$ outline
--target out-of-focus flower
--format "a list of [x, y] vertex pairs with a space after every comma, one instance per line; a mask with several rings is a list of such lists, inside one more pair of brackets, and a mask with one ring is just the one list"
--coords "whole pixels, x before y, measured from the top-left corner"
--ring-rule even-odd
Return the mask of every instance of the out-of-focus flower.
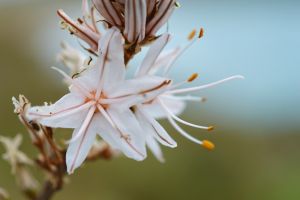
[[59, 54], [58, 53], [57, 60], [65, 65], [70, 71], [70, 73], [72, 76], [77, 74], [87, 68], [88, 64], [88, 63], [90, 59], [87, 59], [85, 55], [80, 51], [79, 50], [74, 48], [68, 44], [64, 42], [61, 45], [62, 49], [60, 53]]
[[28, 118], [50, 127], [75, 128], [66, 155], [67, 172], [71, 173], [82, 164], [91, 148], [97, 133], [114, 148], [121, 150], [128, 157], [138, 160], [142, 160], [146, 157], [145, 140], [142, 129], [129, 108], [158, 94], [166, 87], [170, 84], [170, 80], [152, 76], [145, 76], [134, 79], [125, 80], [125, 69], [123, 49], [123, 37], [117, 29], [112, 28], [102, 37], [99, 46], [99, 56], [96, 65], [83, 72], [79, 77], [73, 79], [61, 71], [57, 69], [70, 83], [70, 92], [53, 105], [30, 108], [27, 114]]
[[0, 200], [8, 200], [9, 198], [9, 193], [8, 195], [7, 191], [0, 187]]
[[[177, 146], [175, 142], [167, 133], [162, 126], [160, 126], [156, 119], [161, 118], [166, 118], [179, 133], [188, 139], [196, 143], [201, 145], [205, 148], [211, 150], [214, 148], [214, 144], [207, 140], [199, 140], [193, 137], [182, 129], [177, 123], [178, 122], [185, 125], [200, 129], [204, 129], [209, 131], [213, 129], [213, 126], [201, 126], [186, 121], [178, 117], [177, 115], [181, 114], [185, 107], [185, 101], [196, 101], [200, 102], [204, 100], [204, 98], [192, 96], [175, 96], [175, 94], [183, 94], [197, 91], [215, 86], [234, 79], [243, 79], [243, 76], [237, 75], [219, 81], [204, 85], [182, 89], [177, 89], [180, 87], [188, 83], [193, 81], [197, 78], [198, 74], [192, 74], [188, 79], [180, 83], [174, 85], [170, 85], [164, 89], [165, 91], [149, 101], [143, 103], [134, 107], [134, 112], [144, 129], [144, 131], [147, 135], [147, 144], [154, 154], [160, 161], [164, 160], [159, 146], [156, 140], [162, 144], [171, 147]], [[164, 48], [168, 43], [170, 36], [169, 34], [164, 34], [152, 44], [143, 62], [136, 72], [136, 76], [140, 77], [151, 74], [157, 74], [162, 68], [164, 72], [161, 76], [167, 76], [167, 73], [172, 65], [176, 60], [188, 47], [181, 49], [178, 48], [173, 50], [169, 53], [160, 56]], [[189, 45], [194, 42], [193, 38], [196, 34], [194, 30], [188, 38], [193, 41]], [[203, 30], [200, 30], [199, 39], [203, 34]]]
[[33, 164], [32, 159], [28, 158], [26, 154], [22, 152], [19, 148], [22, 142], [22, 136], [23, 135], [19, 134], [14, 138], [10, 138], [2, 136], [0, 136], [0, 141], [4, 146], [6, 150], [6, 151], [3, 155], [3, 159], [10, 163], [10, 164], [12, 168], [12, 174], [15, 175], [17, 183], [22, 189], [24, 191], [28, 193], [31, 193], [37, 189], [37, 183], [36, 181], [31, 175], [27, 168], [27, 166], [29, 166]]
[[17, 169], [19, 165], [31, 165], [33, 164], [32, 160], [29, 159], [26, 154], [19, 150], [19, 148], [22, 142], [22, 136], [23, 135], [19, 134], [14, 138], [9, 138], [2, 136], [0, 136], [0, 141], [4, 146], [6, 150], [6, 152], [7, 153], [3, 154], [3, 159], [10, 163], [10, 164], [12, 168], [12, 173], [15, 174]]

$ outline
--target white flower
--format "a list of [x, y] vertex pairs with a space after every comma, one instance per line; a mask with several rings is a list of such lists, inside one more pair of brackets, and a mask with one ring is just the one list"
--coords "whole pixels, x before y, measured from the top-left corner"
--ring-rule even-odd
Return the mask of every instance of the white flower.
[[[204, 99], [200, 97], [189, 96], [174, 96], [178, 94], [184, 94], [197, 91], [215, 86], [233, 79], [243, 79], [243, 76], [237, 75], [219, 81], [204, 85], [182, 89], [177, 89], [187, 83], [191, 82], [197, 78], [197, 74], [192, 74], [188, 79], [180, 83], [166, 87], [163, 92], [153, 99], [147, 101], [135, 106], [134, 112], [141, 124], [147, 136], [147, 144], [157, 158], [161, 161], [164, 161], [163, 156], [157, 141], [164, 145], [171, 147], [175, 147], [176, 143], [159, 124], [155, 119], [162, 118], [167, 118], [173, 127], [182, 135], [188, 139], [210, 150], [214, 148], [214, 144], [206, 139], [202, 141], [195, 138], [183, 130], [176, 122], [199, 129], [212, 130], [214, 126], [201, 126], [186, 121], [178, 117], [177, 115], [181, 114], [185, 107], [185, 101], [203, 101]], [[170, 68], [176, 60], [195, 40], [194, 40], [186, 47], [182, 49], [177, 48], [167, 53], [162, 54], [163, 49], [167, 44], [170, 38], [170, 34], [165, 34], [155, 41], [155, 42], [150, 48], [143, 62], [136, 72], [136, 76], [139, 77], [156, 74], [162, 69], [164, 72], [162, 76], [166, 76]], [[191, 33], [190, 39], [195, 36], [195, 32]], [[202, 29], [198, 38], [202, 37], [203, 31]]]
[[0, 187], [0, 200], [8, 200], [10, 198], [8, 193], [7, 192], [7, 191]]
[[102, 37], [99, 43], [99, 57], [95, 66], [83, 72], [80, 77], [73, 79], [69, 77], [63, 72], [57, 69], [70, 83], [70, 92], [54, 104], [49, 106], [33, 107], [27, 113], [28, 118], [35, 120], [43, 125], [52, 127], [71, 128], [75, 129], [66, 154], [67, 171], [71, 173], [83, 163], [94, 141], [97, 133], [109, 144], [114, 148], [121, 150], [127, 156], [136, 160], [143, 160], [146, 156], [145, 141], [145, 137], [142, 133], [143, 131], [135, 117], [131, 111], [130, 107], [153, 97], [162, 91], [171, 82], [167, 79], [151, 76], [144, 76], [129, 80], [125, 80], [125, 73], [126, 71], [124, 61], [123, 38], [117, 29], [112, 28]]
[[64, 42], [61, 45], [62, 49], [60, 53], [58, 54], [57, 59], [57, 60], [65, 65], [70, 70], [70, 74], [73, 75], [80, 73], [82, 71], [87, 68], [87, 64], [88, 64], [86, 57], [83, 53]]
[[22, 136], [23, 135], [19, 134], [14, 137], [16, 138], [9, 138], [2, 136], [0, 136], [0, 141], [4, 146], [6, 150], [6, 152], [7, 153], [3, 154], [3, 159], [9, 162], [12, 168], [12, 173], [15, 174], [19, 165], [31, 165], [33, 164], [32, 160], [28, 158], [26, 154], [19, 150], [19, 148], [22, 142]]

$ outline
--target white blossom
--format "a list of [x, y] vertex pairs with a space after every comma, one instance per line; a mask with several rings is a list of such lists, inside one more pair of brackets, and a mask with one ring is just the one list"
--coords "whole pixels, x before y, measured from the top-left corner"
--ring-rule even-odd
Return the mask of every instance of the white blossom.
[[99, 43], [99, 57], [95, 65], [82, 73], [80, 77], [72, 79], [59, 69], [56, 69], [70, 82], [70, 92], [63, 97], [53, 105], [36, 107], [30, 108], [27, 114], [27, 117], [43, 125], [51, 127], [71, 128], [75, 129], [67, 151], [66, 158], [67, 170], [70, 174], [83, 163], [94, 141], [97, 133], [108, 143], [114, 148], [121, 150], [125, 155], [136, 160], [143, 160], [146, 156], [145, 141], [145, 137], [142, 133], [143, 131], [135, 117], [131, 111], [130, 107], [155, 96], [170, 84], [170, 80], [163, 78], [152, 76], [145, 76], [127, 80], [125, 78], [126, 68], [125, 70], [123, 47], [123, 37], [117, 29], [112, 28], [102, 37]]

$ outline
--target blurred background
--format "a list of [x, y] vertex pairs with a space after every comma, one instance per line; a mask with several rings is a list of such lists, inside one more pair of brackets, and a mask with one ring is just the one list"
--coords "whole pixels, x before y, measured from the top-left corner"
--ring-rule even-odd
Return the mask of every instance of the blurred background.
[[[71, 176], [71, 182], [65, 186], [64, 190], [55, 196], [55, 200], [71, 199], [76, 200], [86, 199], [93, 200], [99, 199], [108, 200], [172, 199], [251, 200], [255, 199], [270, 200], [300, 200], [300, 105], [300, 81], [299, 76], [300, 68], [300, 1], [292, 0], [254, 0], [250, 1], [242, 0], [191, 0], [187, 1], [181, 0], [181, 8], [176, 10], [169, 23], [169, 30], [174, 36], [169, 47], [186, 44], [186, 36], [193, 28], [204, 27], [206, 36], [179, 59], [171, 74], [177, 80], [183, 80], [194, 72], [198, 72], [201, 78], [192, 84], [203, 84], [237, 74], [243, 74], [247, 79], [234, 81], [203, 91], [199, 95], [204, 96], [209, 100], [205, 103], [190, 103], [183, 117], [189, 121], [205, 125], [216, 125], [216, 130], [210, 133], [193, 129], [185, 129], [196, 137], [213, 140], [217, 147], [215, 151], [209, 152], [179, 136], [168, 123], [163, 122], [169, 132], [177, 139], [179, 146], [176, 150], [164, 148], [166, 163], [162, 165], [151, 156], [145, 161], [140, 163], [122, 157], [111, 161], [100, 161], [91, 164], [87, 164]], [[77, 41], [59, 27], [59, 20], [56, 15], [56, 10], [61, 7], [74, 18], [80, 16], [81, 0], [0, 0], [0, 67], [1, 71], [0, 98], [0, 135], [13, 136], [21, 132], [25, 138], [21, 149], [31, 155], [36, 155], [26, 132], [13, 112], [11, 97], [23, 93], [35, 105], [48, 101], [54, 102], [67, 91], [67, 87], [62, 84], [60, 75], [50, 69], [52, 65], [62, 67], [56, 60], [56, 56], [60, 49], [60, 41], [66, 41], [78, 47]], [[5, 187], [14, 199], [24, 199], [16, 189], [14, 178], [10, 173], [10, 166], [0, 159], [0, 187]], [[58, 130], [58, 133], [68, 137], [70, 130]], [[135, 66], [140, 62], [139, 58], [130, 64]], [[0, 153], [5, 152], [1, 145]]]

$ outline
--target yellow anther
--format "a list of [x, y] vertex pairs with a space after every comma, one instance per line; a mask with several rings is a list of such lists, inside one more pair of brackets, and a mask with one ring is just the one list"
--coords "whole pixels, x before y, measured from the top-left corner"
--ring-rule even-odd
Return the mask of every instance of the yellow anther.
[[204, 30], [205, 29], [201, 28], [199, 33], [198, 38], [202, 38], [204, 35]]
[[196, 29], [195, 29], [191, 31], [188, 36], [188, 40], [191, 40], [195, 37], [196, 33]]
[[196, 73], [192, 74], [187, 80], [189, 82], [191, 82], [195, 80], [198, 76], [198, 74]]
[[214, 130], [214, 126], [210, 126], [206, 129], [209, 131], [210, 131]]
[[202, 147], [206, 149], [212, 151], [210, 150], [214, 150], [215, 146], [211, 141], [207, 140], [203, 140], [202, 143]]

